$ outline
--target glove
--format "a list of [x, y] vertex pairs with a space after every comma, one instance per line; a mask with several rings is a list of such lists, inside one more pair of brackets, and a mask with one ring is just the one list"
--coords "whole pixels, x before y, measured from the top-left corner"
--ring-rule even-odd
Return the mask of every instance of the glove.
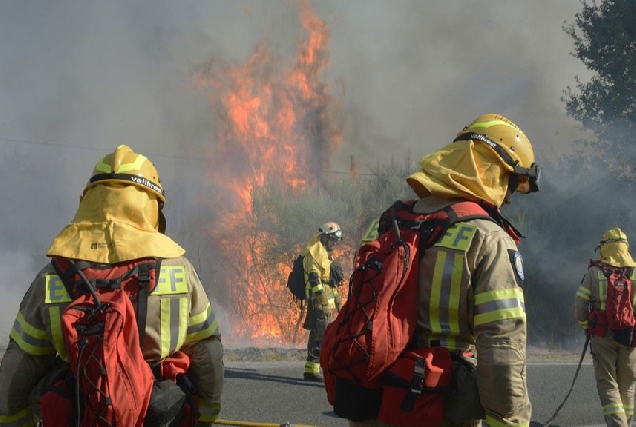
[[335, 310], [335, 315], [342, 307], [342, 300], [339, 293], [336, 290], [335, 292], [334, 299], [336, 311]]
[[338, 286], [342, 285], [344, 277], [343, 269], [340, 265], [336, 263], [332, 263], [330, 269], [330, 276], [329, 285], [334, 288]]

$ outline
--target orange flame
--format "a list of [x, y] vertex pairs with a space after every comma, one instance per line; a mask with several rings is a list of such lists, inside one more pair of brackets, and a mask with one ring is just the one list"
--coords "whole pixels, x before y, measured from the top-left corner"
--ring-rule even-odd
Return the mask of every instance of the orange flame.
[[280, 58], [274, 57], [265, 40], [259, 43], [244, 65], [213, 57], [194, 77], [195, 87], [206, 92], [216, 126], [216, 147], [208, 152], [206, 180], [217, 195], [210, 203], [216, 215], [208, 231], [224, 257], [224, 281], [237, 316], [231, 327], [231, 339], [257, 341], [275, 341], [280, 344], [294, 342], [298, 329], [298, 308], [291, 303], [284, 283], [290, 268], [291, 254], [274, 255], [270, 253], [275, 237], [255, 229], [252, 192], [268, 183], [275, 183], [288, 192], [299, 191], [320, 183], [322, 171], [328, 169], [329, 153], [341, 143], [342, 131], [337, 119], [338, 102], [330, 93], [330, 87], [321, 81], [321, 75], [327, 67], [329, 58], [329, 33], [326, 23], [312, 12], [306, 0], [296, 1], [301, 22], [308, 36], [298, 41], [298, 55], [290, 67], [282, 67]]

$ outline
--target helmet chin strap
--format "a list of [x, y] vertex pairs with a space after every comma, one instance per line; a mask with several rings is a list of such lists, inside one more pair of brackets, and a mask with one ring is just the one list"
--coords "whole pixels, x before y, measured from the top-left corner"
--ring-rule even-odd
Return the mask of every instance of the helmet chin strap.
[[158, 231], [163, 234], [165, 234], [166, 230], [166, 219], [161, 207], [159, 207], [158, 220]]

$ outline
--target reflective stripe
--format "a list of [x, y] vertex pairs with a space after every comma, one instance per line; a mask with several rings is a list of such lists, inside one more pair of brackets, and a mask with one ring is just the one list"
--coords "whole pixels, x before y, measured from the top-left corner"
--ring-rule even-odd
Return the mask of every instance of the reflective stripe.
[[151, 295], [167, 295], [186, 294], [188, 291], [188, 285], [184, 266], [161, 266], [159, 278], [156, 286]]
[[218, 417], [220, 413], [221, 409], [221, 403], [208, 403], [201, 400], [199, 403], [199, 422], [214, 422]]
[[[120, 164], [115, 173], [122, 173], [132, 171], [136, 171], [140, 170], [143, 164], [147, 159], [146, 157], [139, 153], [133, 163], [124, 163]], [[95, 165], [95, 170], [100, 172], [107, 173], [113, 172], [112, 165], [108, 164], [103, 161], [105, 157], [100, 159], [96, 166]]]
[[518, 128], [509, 122], [502, 120], [495, 119], [490, 121], [484, 122], [474, 122], [469, 126], [472, 128], [490, 128], [488, 127], [499, 125], [508, 127], [518, 131]]
[[583, 320], [585, 321], [580, 321], [578, 322], [583, 329], [587, 329], [588, 327], [588, 320]]
[[600, 310], [605, 310], [606, 306], [606, 299], [607, 285], [608, 285], [606, 276], [604, 274], [601, 270], [597, 271], [598, 281], [598, 287], [600, 307]]
[[26, 322], [21, 312], [18, 312], [12, 329], [9, 336], [16, 342], [23, 351], [30, 355], [39, 356], [54, 354], [55, 350], [45, 330], [38, 329]]
[[305, 366], [305, 373], [318, 375], [320, 372], [320, 364], [317, 362], [306, 361]]
[[441, 240], [434, 245], [440, 247], [445, 247], [463, 252], [466, 251], [477, 229], [475, 225], [464, 223], [455, 224], [448, 228]]
[[170, 354], [170, 313], [170, 299], [163, 299], [160, 301], [161, 335], [161, 359], [163, 359]]
[[[454, 267], [452, 270], [450, 280], [450, 291], [448, 307], [449, 332], [452, 337], [460, 336], [460, 306], [461, 284], [463, 273], [463, 254], [454, 254]], [[446, 344], [451, 345], [453, 349], [457, 347], [455, 342]]]
[[186, 296], [178, 298], [163, 298], [160, 300], [161, 332], [161, 358], [164, 358], [182, 346], [185, 341], [187, 330], [188, 300]]
[[628, 405], [624, 405], [624, 408], [626, 415], [631, 416], [634, 414], [634, 405], [632, 404], [626, 404]]
[[439, 340], [440, 344], [451, 349], [457, 348], [456, 338], [460, 335], [460, 312], [461, 283], [463, 272], [463, 253], [452, 253], [440, 250], [437, 255], [434, 268], [429, 306], [429, 318], [431, 329], [429, 341]]
[[624, 413], [625, 412], [624, 407], [622, 403], [615, 403], [611, 404], [603, 405], [603, 414], [606, 415], [611, 415], [615, 414]]
[[49, 318], [52, 338], [53, 344], [58, 354], [63, 361], [68, 361], [66, 350], [64, 342], [61, 321], [61, 307], [58, 305], [50, 305], [49, 308]]
[[512, 425], [513, 424], [504, 423], [497, 420], [487, 414], [486, 417], [486, 421], [489, 427], [528, 427], [530, 426], [530, 422]]
[[446, 252], [440, 251], [437, 256], [434, 267], [429, 305], [430, 324], [432, 333], [438, 335], [441, 333], [440, 303], [443, 272], [447, 254]]
[[523, 293], [521, 289], [517, 287], [508, 289], [490, 291], [477, 294], [475, 296], [474, 326], [478, 326], [486, 323], [506, 319], [526, 319]]
[[186, 340], [188, 324], [188, 320], [189, 302], [187, 297], [178, 298], [175, 308], [175, 303], [172, 304], [172, 314], [174, 310], [178, 310], [178, 314], [172, 319], [171, 324], [173, 324], [176, 329], [171, 330], [171, 346], [173, 341], [173, 337], [176, 335], [177, 339], [174, 345], [171, 349], [171, 352], [175, 351], [181, 348]]
[[578, 288], [577, 294], [576, 295], [582, 299], [586, 301], [590, 301], [591, 297], [591, 291], [582, 285]]
[[185, 342], [188, 343], [202, 340], [215, 334], [218, 329], [218, 322], [215, 317], [210, 304], [208, 303], [206, 310], [196, 315], [190, 317], [187, 322], [187, 334]]
[[[184, 266], [162, 266], [160, 272], [156, 287], [151, 294], [154, 295], [169, 295], [184, 294], [188, 292], [188, 288], [186, 274]], [[51, 274], [46, 275], [45, 290], [45, 303], [50, 304], [55, 304], [67, 302], [73, 301], [68, 294], [64, 285], [60, 278], [57, 275]]]
[[72, 301], [61, 279], [57, 275], [51, 274], [47, 274], [45, 282], [45, 303], [48, 304], [67, 303]]
[[311, 292], [314, 294], [316, 294], [323, 291], [323, 287], [322, 283], [311, 288]]
[[12, 415], [0, 415], [0, 424], [4, 427], [30, 427], [35, 426], [37, 421], [29, 406], [26, 408]]
[[379, 218], [375, 218], [370, 224], [364, 234], [361, 240], [363, 244], [366, 243], [370, 242], [378, 238], [379, 236], [378, 228], [379, 226]]

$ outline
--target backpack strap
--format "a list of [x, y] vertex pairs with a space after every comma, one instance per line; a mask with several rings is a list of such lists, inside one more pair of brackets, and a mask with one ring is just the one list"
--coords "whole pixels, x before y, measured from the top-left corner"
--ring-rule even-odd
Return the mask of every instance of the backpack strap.
[[[81, 260], [75, 261], [69, 258], [63, 258], [70, 266], [66, 269], [62, 268], [56, 258], [52, 258], [51, 263], [64, 285], [69, 295], [72, 299], [76, 299], [79, 295], [87, 291], [90, 292], [98, 307], [101, 303], [96, 290], [104, 288], [115, 289], [120, 289], [122, 282], [137, 274], [139, 287], [137, 306], [137, 320], [140, 343], [144, 344], [147, 315], [148, 299], [150, 291], [156, 287], [158, 283], [161, 266], [161, 258], [155, 258], [154, 261], [141, 263], [129, 270], [119, 278], [111, 279], [99, 279], [89, 280], [85, 275], [83, 270], [90, 267], [95, 269], [112, 268], [112, 265], [94, 263], [89, 261]], [[155, 282], [151, 283], [150, 270], [155, 268]], [[74, 275], [79, 275], [81, 280], [77, 281], [73, 280]], [[80, 290], [81, 285], [87, 290]]]
[[[91, 294], [97, 307], [101, 305], [101, 301], [96, 291], [93, 281], [90, 281], [84, 274], [83, 269], [90, 267], [91, 263], [87, 261], [75, 261], [69, 258], [64, 258], [69, 264], [69, 268], [64, 271], [54, 257], [51, 262], [56, 272], [62, 281], [69, 296], [73, 299], [77, 299], [79, 285], [84, 285]], [[75, 276], [75, 274], [79, 275], [81, 279], [79, 283], [70, 279]]]
[[603, 273], [608, 279], [614, 273], [625, 276], [630, 279], [633, 272], [633, 267], [619, 267], [613, 266], [606, 264], [599, 260], [593, 260], [591, 258], [588, 265], [588, 269], [595, 266], [601, 269]]
[[[507, 220], [496, 206], [483, 201], [477, 201], [464, 200], [445, 207], [436, 213], [424, 214], [417, 214], [413, 211], [417, 200], [402, 201], [398, 200], [380, 217], [377, 233], [381, 234], [390, 228], [396, 226], [401, 229], [408, 229], [419, 230], [422, 234], [423, 248], [432, 246], [440, 235], [453, 224], [474, 219], [488, 219], [494, 222], [507, 232], [517, 245], [524, 236]], [[405, 212], [407, 218], [400, 218], [399, 212]], [[425, 219], [427, 215], [431, 217]]]

